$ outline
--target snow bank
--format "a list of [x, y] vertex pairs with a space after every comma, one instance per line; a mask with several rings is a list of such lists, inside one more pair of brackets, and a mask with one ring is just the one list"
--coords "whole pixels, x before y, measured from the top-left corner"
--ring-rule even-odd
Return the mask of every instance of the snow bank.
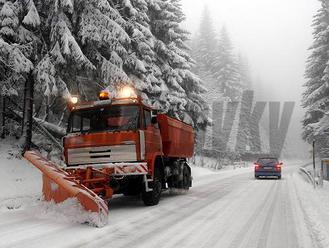
[[321, 244], [321, 247], [329, 247], [329, 182], [325, 181], [323, 188], [314, 189], [312, 184], [309, 183], [305, 180], [299, 175], [295, 174], [293, 177], [299, 199], [303, 208], [305, 215], [305, 222], [310, 226], [309, 231], [311, 232], [311, 236], [318, 242]]
[[0, 183], [0, 211], [14, 210], [20, 209], [37, 204], [41, 195], [41, 175], [37, 169], [36, 169], [19, 155], [18, 144], [16, 146], [17, 140], [1, 140], [0, 145], [0, 174], [1, 178]]
[[212, 181], [216, 181], [225, 179], [236, 176], [247, 174], [251, 174], [253, 171], [253, 164], [249, 163], [249, 164], [246, 163], [229, 165], [221, 168], [222, 169], [216, 169], [212, 166], [216, 163], [215, 159], [209, 158], [205, 158], [204, 163], [204, 167], [199, 167], [200, 163], [198, 157], [195, 163], [189, 163], [191, 166], [193, 180], [192, 185], [192, 190], [196, 185], [196, 187], [207, 184]]
[[215, 173], [213, 170], [206, 168], [199, 167], [195, 166], [192, 166], [192, 175], [195, 179], [196, 178], [208, 175]]
[[[242, 162], [240, 163], [236, 163], [219, 168], [214, 165], [217, 163], [215, 159], [205, 157], [204, 160], [204, 167], [200, 167], [200, 158], [197, 158], [195, 162], [190, 164], [192, 168], [192, 175], [194, 179], [202, 178], [202, 177], [214, 174], [220, 174], [225, 175], [223, 174], [234, 175], [242, 173], [240, 172], [250, 171], [250, 167], [252, 166], [252, 163], [246, 163]], [[236, 170], [238, 172], [233, 172]]]
[[19, 155], [19, 147], [15, 143], [18, 141], [14, 140], [3, 140], [0, 144], [0, 177], [1, 175], [0, 186], [1, 190], [0, 195], [0, 212], [27, 210], [30, 214], [36, 218], [50, 218], [60, 222], [83, 223], [87, 223], [93, 226], [101, 227], [107, 224], [108, 217], [85, 211], [78, 201], [75, 199], [69, 199], [60, 204], [56, 204], [53, 202], [49, 202], [41, 201], [42, 195], [42, 176], [38, 169], [36, 168]]
[[194, 160], [190, 162], [191, 164], [192, 165], [197, 167], [208, 168], [214, 170], [229, 170], [239, 168], [244, 168], [248, 167], [253, 166], [253, 163], [249, 162], [242, 161], [238, 162], [231, 162], [227, 160], [223, 160], [219, 162], [218, 159], [209, 157], [205, 157], [201, 158], [200, 156], [196, 156]]

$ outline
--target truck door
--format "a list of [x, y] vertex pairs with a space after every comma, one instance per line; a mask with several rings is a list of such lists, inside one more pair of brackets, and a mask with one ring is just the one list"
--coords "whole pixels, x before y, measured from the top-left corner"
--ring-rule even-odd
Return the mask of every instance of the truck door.
[[151, 121], [151, 111], [147, 109], [143, 109], [144, 117], [145, 147], [145, 151], [146, 159], [149, 160], [153, 159], [155, 153], [161, 153], [162, 151], [162, 147], [160, 131], [158, 127], [158, 126], [152, 124]]

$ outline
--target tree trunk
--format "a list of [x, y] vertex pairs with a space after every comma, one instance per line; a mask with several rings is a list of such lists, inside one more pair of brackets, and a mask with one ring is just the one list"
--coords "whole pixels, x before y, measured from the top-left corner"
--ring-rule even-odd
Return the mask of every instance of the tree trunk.
[[24, 110], [25, 114], [24, 113], [25, 118], [24, 119], [25, 139], [24, 151], [30, 150], [31, 149], [32, 139], [33, 117], [33, 110], [34, 90], [34, 80], [33, 75], [31, 72], [28, 77], [27, 83], [26, 86], [26, 97], [24, 101], [26, 110], [25, 108]]
[[24, 84], [24, 88], [23, 97], [24, 97], [23, 104], [23, 111], [22, 113], [23, 115], [21, 123], [22, 127], [21, 125], [21, 136], [24, 136], [25, 134], [26, 127], [25, 124], [27, 123], [26, 116], [27, 99], [29, 79], [27, 79]]
[[1, 138], [4, 139], [5, 137], [5, 116], [6, 100], [6, 96], [4, 95], [1, 96], [2, 102], [2, 109], [1, 114], [2, 112], [1, 116], [2, 118], [1, 131]]

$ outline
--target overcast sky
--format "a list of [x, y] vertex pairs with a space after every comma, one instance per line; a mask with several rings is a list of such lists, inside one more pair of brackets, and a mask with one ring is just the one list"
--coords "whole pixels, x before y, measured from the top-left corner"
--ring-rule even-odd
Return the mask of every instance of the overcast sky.
[[[302, 117], [303, 111], [300, 107], [300, 96], [303, 91], [302, 86], [305, 81], [303, 77], [305, 69], [305, 62], [309, 54], [308, 49], [312, 43], [312, 19], [320, 5], [318, 0], [182, 0], [183, 7], [187, 18], [185, 25], [193, 34], [197, 31], [200, 22], [200, 18], [205, 5], [209, 7], [215, 27], [219, 30], [225, 25], [231, 37], [233, 44], [237, 51], [248, 58], [255, 81], [255, 87], [258, 100], [285, 101], [296, 101], [297, 108], [296, 108], [291, 128], [293, 132], [298, 129], [293, 136], [300, 135], [300, 122]], [[257, 92], [260, 88], [262, 92], [262, 96]]]

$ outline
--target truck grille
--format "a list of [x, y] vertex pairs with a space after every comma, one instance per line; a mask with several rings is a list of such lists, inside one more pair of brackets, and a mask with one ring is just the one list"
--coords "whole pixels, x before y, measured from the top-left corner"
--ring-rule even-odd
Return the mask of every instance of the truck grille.
[[76, 148], [72, 149], [68, 149], [68, 165], [96, 164], [97, 163], [121, 162], [130, 162], [137, 161], [136, 148], [135, 144], [128, 145], [106, 146], [96, 147]]

